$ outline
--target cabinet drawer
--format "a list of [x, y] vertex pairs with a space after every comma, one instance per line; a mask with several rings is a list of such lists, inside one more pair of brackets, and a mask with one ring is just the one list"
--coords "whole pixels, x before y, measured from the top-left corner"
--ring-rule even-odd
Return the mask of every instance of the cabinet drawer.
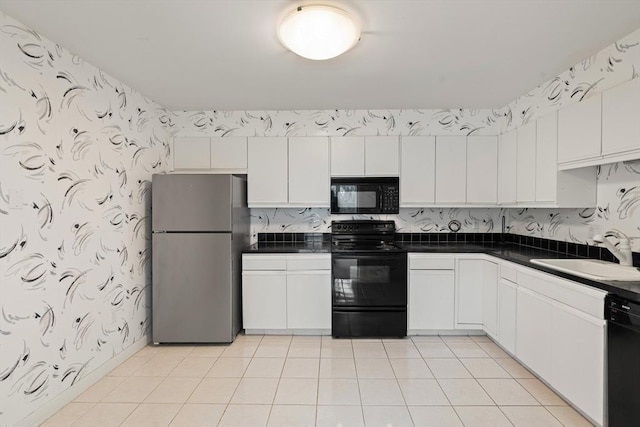
[[454, 258], [452, 257], [434, 257], [415, 255], [409, 255], [409, 268], [412, 270], [453, 270], [455, 265]]
[[287, 270], [291, 271], [310, 270], [331, 270], [331, 256], [327, 254], [325, 255], [296, 255], [287, 257]]
[[517, 273], [516, 269], [510, 266], [501, 263], [500, 268], [500, 277], [507, 280], [515, 283], [517, 280]]
[[518, 271], [518, 285], [525, 287], [544, 296], [574, 308], [580, 311], [591, 315], [598, 319], [604, 319], [604, 298], [607, 292], [593, 288], [566, 280], [554, 277], [543, 273]]
[[257, 270], [261, 271], [278, 270], [286, 271], [287, 264], [287, 260], [286, 256], [280, 255], [244, 255], [242, 259], [242, 268], [244, 271]]

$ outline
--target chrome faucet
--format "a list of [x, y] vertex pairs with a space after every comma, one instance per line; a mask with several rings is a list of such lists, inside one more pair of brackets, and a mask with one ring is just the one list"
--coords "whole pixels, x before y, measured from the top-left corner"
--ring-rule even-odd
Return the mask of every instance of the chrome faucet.
[[[597, 234], [593, 236], [593, 240], [596, 244], [601, 243], [618, 259], [621, 266], [632, 266], [632, 254], [629, 239], [625, 234], [617, 230], [610, 230], [604, 236]], [[618, 239], [617, 247], [608, 240], [607, 235], [612, 235]]]

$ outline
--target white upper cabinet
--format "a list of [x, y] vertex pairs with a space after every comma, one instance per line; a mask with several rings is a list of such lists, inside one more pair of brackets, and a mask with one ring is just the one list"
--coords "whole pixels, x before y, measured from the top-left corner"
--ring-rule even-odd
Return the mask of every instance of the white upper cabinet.
[[517, 129], [517, 159], [516, 172], [517, 176], [516, 181], [516, 198], [517, 202], [530, 202], [535, 201], [536, 189], [536, 122], [533, 121]]
[[593, 96], [587, 99], [559, 110], [558, 127], [558, 163], [561, 170], [572, 169], [621, 161], [628, 161], [640, 158], [640, 79], [637, 78]]
[[600, 156], [601, 148], [601, 95], [597, 94], [593, 96], [575, 104], [570, 105], [559, 110], [558, 125], [558, 162], [563, 163], [596, 158]]
[[289, 137], [288, 160], [289, 173], [288, 182], [288, 201], [290, 206], [317, 207], [330, 206], [329, 192], [330, 188], [329, 165], [329, 139], [325, 137]]
[[607, 156], [621, 154], [631, 151], [638, 153], [630, 158], [640, 158], [640, 150], [640, 78], [636, 78], [628, 82], [622, 84], [607, 91], [602, 94], [602, 155]]
[[190, 169], [210, 169], [210, 137], [175, 137], [173, 151], [173, 165], [175, 170]]
[[401, 142], [400, 187], [400, 207], [420, 206], [421, 207], [433, 204], [435, 200], [435, 137], [431, 136], [417, 136], [413, 137], [402, 137]]
[[247, 137], [211, 137], [210, 164], [211, 169], [233, 173], [246, 173], [247, 167]]
[[557, 133], [558, 129], [557, 124], [557, 112], [554, 112], [541, 117], [537, 121], [535, 165], [535, 200], [538, 202], [556, 202], [557, 192]]
[[499, 160], [499, 204], [540, 207], [558, 207], [575, 208], [596, 206], [596, 168], [585, 167], [569, 170], [558, 170], [557, 158], [558, 142], [558, 112], [552, 112], [515, 130], [503, 134], [500, 141]]
[[331, 176], [364, 176], [365, 172], [365, 141], [364, 137], [331, 137]]
[[175, 137], [173, 150], [174, 170], [181, 171], [193, 170], [200, 173], [204, 172], [215, 173], [246, 173], [247, 169], [247, 137]]
[[441, 204], [464, 204], [466, 200], [466, 160], [467, 138], [463, 136], [437, 136], [436, 141], [436, 188], [435, 195], [436, 203]]
[[399, 176], [399, 138], [395, 136], [367, 136], [365, 139], [365, 176]]
[[399, 176], [399, 138], [395, 136], [370, 136], [365, 137], [331, 137], [331, 176]]
[[517, 189], [516, 185], [517, 145], [517, 131], [513, 130], [505, 133], [500, 136], [499, 146], [498, 189], [498, 202], [504, 204], [516, 203], [516, 193]]
[[483, 204], [497, 204], [497, 181], [498, 159], [498, 140], [496, 136], [469, 136], [467, 139], [467, 154], [466, 203]]
[[327, 137], [293, 137], [288, 139], [284, 137], [251, 137], [248, 144], [248, 201], [249, 207], [326, 207], [330, 206], [329, 191], [330, 184], [329, 175], [329, 141]]
[[250, 137], [248, 143], [248, 203], [250, 207], [269, 206], [269, 207], [285, 205], [288, 203], [288, 146], [286, 137]]

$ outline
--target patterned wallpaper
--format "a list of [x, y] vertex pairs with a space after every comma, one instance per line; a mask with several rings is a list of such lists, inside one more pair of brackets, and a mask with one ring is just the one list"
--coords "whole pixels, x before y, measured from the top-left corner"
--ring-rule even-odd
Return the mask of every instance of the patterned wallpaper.
[[312, 208], [304, 209], [251, 209], [252, 239], [256, 241], [258, 232], [330, 232], [331, 220], [360, 219], [395, 220], [397, 231], [406, 233], [433, 232], [448, 232], [450, 223], [455, 220], [460, 223], [460, 232], [470, 233], [477, 232], [484, 233], [501, 231], [502, 215], [508, 216], [507, 209], [475, 208], [466, 209], [462, 208], [401, 208], [399, 214], [395, 215], [331, 215], [328, 209]]
[[77, 382], [87, 374], [140, 339], [147, 339], [149, 324], [149, 202], [151, 173], [166, 171], [169, 157], [169, 113], [153, 102], [28, 28], [0, 13], [0, 176], [0, 426], [11, 425]]
[[[563, 106], [577, 102], [583, 97], [609, 88], [638, 76], [640, 69], [640, 29], [613, 44], [499, 109], [387, 110], [283, 111], [190, 111], [174, 112], [172, 134], [183, 136], [331, 136], [357, 135], [468, 135], [495, 134], [515, 128]], [[640, 236], [640, 222], [637, 218], [640, 204], [640, 167], [638, 161], [605, 165], [599, 169], [597, 209], [402, 209], [399, 215], [388, 217], [396, 220], [398, 227], [405, 231], [439, 232], [447, 230], [448, 221], [455, 219], [461, 222], [463, 232], [498, 230], [502, 214], [507, 215], [508, 232], [560, 240], [587, 243], [593, 226], [603, 232], [615, 228], [631, 236]], [[252, 209], [252, 240], [261, 232], [294, 231], [327, 231], [332, 218], [327, 209]]]

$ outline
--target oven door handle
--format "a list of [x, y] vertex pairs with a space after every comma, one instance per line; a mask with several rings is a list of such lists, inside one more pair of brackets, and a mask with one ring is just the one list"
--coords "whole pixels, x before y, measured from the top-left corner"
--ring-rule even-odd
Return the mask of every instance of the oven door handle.
[[380, 259], [381, 257], [384, 259], [392, 258], [395, 259], [402, 259], [407, 257], [407, 253], [403, 252], [389, 252], [381, 251], [377, 253], [373, 253], [369, 252], [365, 253], [355, 251], [346, 253], [345, 252], [337, 253], [332, 253], [332, 259], [355, 259], [353, 258], [362, 259]]
[[332, 311], [335, 312], [406, 312], [407, 310], [406, 305], [388, 306], [355, 306], [335, 305], [334, 303]]

